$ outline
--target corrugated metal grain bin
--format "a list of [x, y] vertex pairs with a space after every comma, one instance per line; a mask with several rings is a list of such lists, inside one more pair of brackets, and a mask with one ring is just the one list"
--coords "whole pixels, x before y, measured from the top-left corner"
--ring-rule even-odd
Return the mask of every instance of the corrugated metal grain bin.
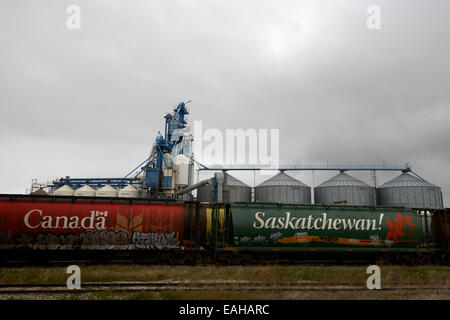
[[212, 202], [214, 201], [213, 197], [214, 197], [213, 193], [214, 191], [214, 187], [211, 185], [206, 185], [197, 189], [197, 199], [198, 201], [207, 202]]
[[443, 208], [441, 193], [441, 188], [417, 177], [415, 177], [407, 173], [402, 173], [402, 174], [387, 182], [378, 188], [379, 198], [380, 205], [389, 206], [398, 206], [424, 208]]
[[[223, 203], [224, 202], [230, 203], [243, 201], [247, 202], [251, 201], [251, 187], [227, 173], [225, 173], [224, 176], [223, 199]], [[205, 202], [213, 202], [215, 201], [213, 193], [215, 188], [211, 185], [206, 185], [201, 187], [197, 191], [197, 200]]]
[[311, 188], [305, 184], [282, 172], [277, 175], [267, 180], [255, 187], [255, 201], [262, 202], [276, 202], [296, 204], [301, 203], [311, 203]]
[[375, 188], [341, 171], [339, 174], [317, 186], [314, 190], [315, 204], [333, 204], [341, 202], [348, 205], [375, 205]]
[[244, 201], [248, 202], [251, 201], [251, 187], [246, 184], [245, 183], [226, 173], [225, 174], [225, 181], [224, 192], [223, 196], [224, 202], [228, 202], [232, 203], [235, 202]]

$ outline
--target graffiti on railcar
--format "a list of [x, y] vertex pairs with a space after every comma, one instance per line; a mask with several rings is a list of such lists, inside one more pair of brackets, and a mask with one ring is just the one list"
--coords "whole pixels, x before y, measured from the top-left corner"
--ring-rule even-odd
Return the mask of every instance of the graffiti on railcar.
[[124, 230], [102, 230], [100, 231], [89, 231], [76, 234], [76, 233], [55, 234], [50, 232], [40, 232], [36, 233], [22, 232], [18, 233], [12, 238], [5, 235], [1, 235], [0, 240], [0, 247], [23, 249], [23, 248], [61, 250], [70, 249], [122, 250], [135, 249], [175, 249], [180, 248], [180, 244], [179, 233], [174, 231], [170, 233], [158, 232], [146, 232], [134, 231], [130, 241], [129, 232]]
[[160, 233], [156, 232], [144, 233], [138, 231], [134, 231], [132, 237], [132, 242], [137, 248], [142, 249], [176, 249], [180, 247], [180, 240], [178, 239], [178, 235], [175, 235], [175, 232], [167, 233]]
[[60, 234], [56, 234], [48, 232], [39, 232], [34, 234], [25, 232], [22, 232], [14, 236], [14, 244], [8, 243], [18, 249], [22, 248], [43, 249], [57, 249], [57, 250], [72, 249], [128, 249], [130, 244], [128, 240], [129, 236], [128, 232], [122, 230], [118, 231], [110, 230], [106, 231], [102, 230], [100, 231], [95, 231], [85, 232], [77, 234], [73, 233]]

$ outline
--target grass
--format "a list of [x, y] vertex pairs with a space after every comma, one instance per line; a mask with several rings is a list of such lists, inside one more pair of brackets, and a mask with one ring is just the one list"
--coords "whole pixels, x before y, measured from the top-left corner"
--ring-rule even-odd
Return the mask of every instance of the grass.
[[[86, 266], [80, 265], [82, 282], [148, 281], [175, 280], [238, 280], [261, 281], [314, 281], [326, 283], [365, 283], [368, 276], [365, 266], [168, 266], [136, 265], [90, 265]], [[381, 273], [382, 283], [398, 282], [403, 283], [419, 282], [423, 283], [446, 282], [450, 281], [450, 267], [440, 266], [419, 266], [415, 267], [405, 266], [381, 266]], [[6, 267], [0, 269], [0, 284], [35, 284], [46, 283], [65, 284], [68, 276], [65, 267], [26, 267], [14, 268]]]

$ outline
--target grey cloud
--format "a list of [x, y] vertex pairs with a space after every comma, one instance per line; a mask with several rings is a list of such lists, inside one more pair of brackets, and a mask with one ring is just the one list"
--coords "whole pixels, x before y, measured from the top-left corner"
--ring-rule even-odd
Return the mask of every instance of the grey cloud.
[[[365, 27], [366, 9], [374, 1], [257, 1], [163, 0], [149, 1], [75, 1], [82, 9], [82, 30], [69, 32], [66, 28], [66, 7], [74, 1], [2, 1], [0, 5], [0, 106], [1, 110], [0, 129], [0, 192], [23, 192], [32, 178], [51, 179], [60, 176], [119, 176], [125, 174], [147, 156], [157, 131], [163, 129], [163, 115], [179, 101], [192, 98], [190, 120], [204, 120], [204, 127], [227, 128], [279, 128], [281, 135], [281, 162], [288, 164], [338, 163], [342, 164], [411, 163], [416, 171], [431, 182], [442, 186], [446, 203], [450, 200], [449, 175], [450, 170], [448, 140], [450, 57], [449, 1], [376, 1], [382, 10], [382, 30], [370, 31]], [[312, 184], [311, 173], [293, 173], [298, 177]], [[316, 185], [329, 174], [317, 173]], [[241, 174], [243, 179], [252, 184], [252, 174]], [[379, 173], [382, 183], [393, 175]], [[360, 176], [368, 181], [368, 174]]]

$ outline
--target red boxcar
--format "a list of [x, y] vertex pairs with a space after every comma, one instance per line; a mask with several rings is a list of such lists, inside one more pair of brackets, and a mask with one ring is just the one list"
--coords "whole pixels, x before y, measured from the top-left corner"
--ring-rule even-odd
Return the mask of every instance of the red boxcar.
[[143, 200], [112, 199], [63, 197], [3, 195], [0, 199], [0, 249], [18, 249], [22, 248], [43, 249], [101, 249], [119, 250], [148, 249], [179, 249], [185, 245], [184, 236], [184, 218], [185, 204], [175, 202], [154, 202]]

